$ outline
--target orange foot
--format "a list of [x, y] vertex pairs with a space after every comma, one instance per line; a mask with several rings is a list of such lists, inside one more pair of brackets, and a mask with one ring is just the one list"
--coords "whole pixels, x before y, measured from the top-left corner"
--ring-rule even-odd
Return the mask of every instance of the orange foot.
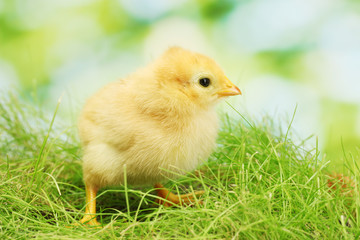
[[80, 221], [81, 224], [86, 224], [90, 226], [100, 226], [101, 224], [97, 221], [96, 216], [85, 215]]
[[[156, 199], [156, 203], [160, 205], [165, 205], [163, 206], [168, 207], [176, 205], [191, 205], [195, 203], [196, 196], [200, 196], [205, 193], [203, 192], [205, 191], [195, 191], [197, 192], [181, 195], [176, 195], [167, 190], [162, 184], [158, 183], [154, 185], [157, 191], [157, 195], [163, 199]], [[200, 205], [201, 204], [203, 202], [199, 201]]]
[[[96, 200], [97, 188], [90, 185], [86, 185], [86, 204], [85, 215], [80, 221], [81, 224], [86, 224], [90, 226], [100, 226], [101, 224], [97, 221], [96, 216]], [[79, 224], [74, 224], [77, 225], [81, 225]]]

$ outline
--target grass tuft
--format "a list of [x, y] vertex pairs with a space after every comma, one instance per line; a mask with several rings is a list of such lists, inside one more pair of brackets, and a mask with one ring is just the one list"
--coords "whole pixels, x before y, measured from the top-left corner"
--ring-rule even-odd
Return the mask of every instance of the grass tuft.
[[191, 207], [167, 208], [154, 206], [155, 197], [153, 189], [124, 187], [101, 189], [98, 198], [98, 218], [105, 228], [95, 229], [81, 226], [69, 227], [81, 218], [85, 206], [85, 194], [81, 166], [81, 155], [75, 127], [63, 127], [59, 119], [55, 118], [56, 113], [48, 115], [31, 106], [23, 104], [14, 95], [6, 94], [0, 101], [0, 239], [18, 239], [34, 238], [43, 239], [113, 239], [118, 238], [203, 239], [357, 239], [360, 235], [359, 209], [360, 204], [358, 178], [360, 168], [354, 168], [349, 176], [353, 184], [349, 184], [351, 193], [345, 192], [340, 178], [332, 178], [333, 187], [328, 186], [329, 177], [324, 170], [329, 163], [319, 157], [319, 152], [316, 146], [310, 151], [291, 142], [291, 131], [279, 134], [276, 124], [267, 118], [260, 122], [254, 122], [247, 120], [235, 121], [226, 116], [223, 117], [223, 125], [219, 135], [218, 147], [207, 163], [203, 165], [196, 171], [166, 184], [174, 191], [185, 192], [202, 189], [206, 191], [202, 198], [203, 204]]

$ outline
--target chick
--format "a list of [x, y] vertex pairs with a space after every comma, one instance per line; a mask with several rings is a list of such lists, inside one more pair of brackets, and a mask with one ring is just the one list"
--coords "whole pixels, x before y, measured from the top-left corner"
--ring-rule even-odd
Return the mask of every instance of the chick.
[[195, 169], [200, 163], [208, 158], [214, 148], [217, 135], [218, 123], [216, 112], [214, 106], [223, 97], [241, 94], [240, 90], [227, 78], [221, 68], [209, 57], [177, 47], [171, 47], [159, 59], [132, 74], [126, 78], [109, 84], [88, 100], [80, 116], [79, 123], [79, 132], [84, 154], [83, 159], [83, 174], [86, 187], [86, 204], [85, 217], [79, 222], [94, 225], [98, 225], [96, 218], [96, 194], [99, 189], [106, 186], [122, 185], [126, 179], [128, 185], [143, 185], [154, 184], [158, 191], [158, 195], [176, 204], [189, 201], [189, 195], [178, 196], [171, 193], [162, 186], [160, 182]]

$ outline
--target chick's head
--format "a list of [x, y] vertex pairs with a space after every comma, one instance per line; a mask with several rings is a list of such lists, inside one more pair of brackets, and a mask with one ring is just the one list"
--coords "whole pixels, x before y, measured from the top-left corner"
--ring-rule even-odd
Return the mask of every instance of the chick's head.
[[156, 74], [159, 86], [163, 88], [175, 98], [179, 98], [186, 103], [196, 105], [203, 108], [207, 108], [213, 105], [221, 98], [228, 96], [241, 94], [241, 92], [225, 75], [222, 69], [218, 66], [216, 62], [210, 58], [201, 54], [192, 52], [178, 47], [172, 47], [165, 52], [158, 60], [156, 63]]

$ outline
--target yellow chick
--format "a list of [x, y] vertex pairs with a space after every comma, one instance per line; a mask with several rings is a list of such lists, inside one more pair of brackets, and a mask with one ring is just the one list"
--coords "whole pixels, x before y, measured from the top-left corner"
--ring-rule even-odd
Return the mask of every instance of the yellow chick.
[[221, 68], [209, 57], [177, 47], [171, 47], [159, 59], [132, 74], [126, 78], [109, 84], [88, 100], [81, 114], [79, 121], [79, 131], [84, 154], [83, 159], [83, 172], [86, 189], [86, 204], [85, 217], [79, 222], [94, 225], [99, 225], [96, 219], [96, 194], [99, 189], [106, 186], [123, 185], [125, 177], [128, 185], [142, 185], [155, 184], [159, 196], [175, 203], [186, 203], [189, 195], [177, 196], [166, 190], [159, 182], [166, 180], [195, 169], [200, 163], [208, 158], [214, 148], [217, 135], [218, 123], [216, 112], [214, 106], [223, 97], [241, 94], [240, 90], [227, 78]]

